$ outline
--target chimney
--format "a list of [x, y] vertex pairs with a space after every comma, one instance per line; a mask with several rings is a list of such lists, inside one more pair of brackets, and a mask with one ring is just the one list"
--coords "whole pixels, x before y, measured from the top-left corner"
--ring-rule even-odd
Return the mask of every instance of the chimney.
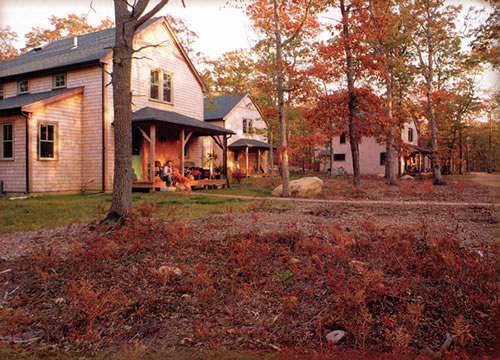
[[78, 46], [78, 38], [76, 35], [73, 39], [73, 48], [71, 49], [76, 49]]

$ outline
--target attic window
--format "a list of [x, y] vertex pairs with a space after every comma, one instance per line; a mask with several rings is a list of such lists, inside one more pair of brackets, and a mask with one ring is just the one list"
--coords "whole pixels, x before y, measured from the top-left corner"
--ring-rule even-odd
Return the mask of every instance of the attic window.
[[55, 74], [53, 78], [53, 87], [54, 89], [61, 88], [65, 88], [66, 86], [66, 74], [64, 73], [60, 74]]
[[413, 142], [413, 128], [408, 128], [408, 142]]
[[167, 103], [171, 104], [173, 101], [173, 97], [172, 74], [158, 70], [151, 70], [150, 85], [150, 99]]
[[346, 133], [342, 133], [340, 136], [340, 144], [345, 144], [346, 142]]
[[18, 83], [18, 94], [25, 94], [29, 93], [29, 84], [28, 80], [20, 80]]

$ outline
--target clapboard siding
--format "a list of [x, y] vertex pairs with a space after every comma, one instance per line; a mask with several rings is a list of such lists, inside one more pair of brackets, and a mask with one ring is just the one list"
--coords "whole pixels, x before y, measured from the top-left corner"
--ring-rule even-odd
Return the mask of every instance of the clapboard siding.
[[82, 144], [82, 152], [79, 157], [82, 164], [82, 180], [86, 185], [86, 189], [98, 191], [102, 189], [102, 150], [103, 152], [102, 140], [102, 69], [97, 66], [84, 69], [68, 72], [67, 77], [67, 85], [69, 88], [82, 86], [85, 87], [82, 102], [82, 115], [81, 136], [84, 140]]
[[17, 95], [17, 81], [12, 81], [3, 84], [4, 98], [12, 97]]
[[[82, 189], [82, 140], [81, 136], [82, 130], [82, 95], [77, 95], [52, 105], [35, 110], [29, 122], [30, 174], [30, 192], [38, 192], [78, 191]], [[40, 123], [48, 123], [57, 125], [56, 146], [56, 160], [40, 160], [38, 150], [39, 127]]]
[[[114, 163], [113, 100], [112, 85], [103, 88], [103, 70], [99, 65], [67, 71], [67, 88], [84, 87], [84, 93], [38, 109], [29, 117], [29, 159], [30, 192], [78, 191], [82, 189], [100, 191], [103, 187], [103, 165], [104, 167], [104, 187], [106, 191], [112, 191]], [[148, 48], [138, 54], [142, 59], [133, 59], [132, 72], [133, 111], [148, 106], [176, 112], [203, 121], [203, 94], [202, 87], [177, 48], [164, 23], [157, 22], [138, 35], [141, 39], [136, 39], [136, 47], [148, 44], [157, 44], [164, 43], [165, 46]], [[15, 117], [15, 161], [0, 163], [0, 180], [4, 180], [8, 186], [7, 191], [25, 191], [25, 165], [24, 117]], [[150, 76], [151, 68], [173, 73], [173, 104], [166, 104], [149, 100]], [[40, 121], [57, 124], [57, 161], [43, 161], [38, 159], [38, 129]], [[29, 93], [35, 93], [49, 91], [53, 88], [53, 74], [29, 78]], [[186, 160], [201, 166], [202, 148], [202, 139], [194, 136], [189, 142], [189, 156]], [[17, 80], [2, 84], [5, 98], [17, 95]], [[112, 72], [111, 58], [107, 55], [104, 66], [104, 71]], [[110, 84], [110, 76], [104, 72], [104, 84]], [[9, 117], [0, 117], [2, 122], [9, 121]]]
[[253, 125], [254, 129], [259, 129], [261, 132], [268, 128], [265, 123], [261, 118], [261, 116], [250, 97], [246, 96], [233, 111], [231, 111], [225, 120], [225, 127], [237, 133], [230, 138], [229, 143], [230, 144], [242, 138], [248, 138], [266, 142], [266, 137], [262, 134], [258, 133], [250, 134], [243, 134], [243, 119], [253, 120]]
[[13, 160], [0, 161], [0, 178], [4, 183], [4, 191], [9, 192], [26, 192], [26, 176], [25, 171], [26, 167], [25, 146], [26, 119], [22, 116], [10, 116], [0, 118], [0, 124], [13, 124]]
[[[138, 55], [143, 58], [134, 60], [132, 67], [132, 91], [134, 95], [133, 106], [133, 111], [148, 106], [164, 110], [174, 111], [181, 114], [203, 121], [203, 93], [200, 85], [191, 71], [186, 62], [182, 57], [173, 40], [163, 24], [159, 24], [141, 34], [141, 37], [136, 39], [136, 47], [155, 44], [162, 44], [158, 47], [145, 48]], [[150, 73], [151, 69], [156, 69], [173, 74], [173, 105], [155, 101], [149, 100], [150, 82]]]
[[[109, 192], [113, 190], [114, 161], [114, 133], [112, 123], [114, 118], [113, 107], [113, 91], [112, 85], [105, 87], [104, 108], [105, 130], [105, 190]], [[111, 83], [111, 76], [109, 75], [112, 71], [112, 64], [105, 64], [105, 79], [104, 84], [106, 85]]]

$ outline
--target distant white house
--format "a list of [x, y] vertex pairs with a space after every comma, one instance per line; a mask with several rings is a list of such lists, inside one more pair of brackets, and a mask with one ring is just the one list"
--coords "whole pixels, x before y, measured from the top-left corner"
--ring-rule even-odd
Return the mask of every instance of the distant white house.
[[[264, 138], [267, 131], [266, 123], [262, 120], [263, 116], [262, 113], [253, 99], [248, 93], [240, 95], [229, 95], [205, 98], [205, 106], [204, 121], [232, 131], [235, 135], [230, 136], [228, 140], [228, 172], [240, 171], [248, 176], [258, 174], [264, 174], [269, 172], [268, 156], [269, 150], [269, 145]], [[214, 153], [217, 154], [216, 164], [222, 164], [222, 150], [212, 141], [205, 141], [204, 146], [204, 154]]]
[[[402, 155], [399, 159], [401, 173], [424, 171], [430, 169], [430, 162], [426, 155], [430, 154], [430, 151], [418, 146], [418, 134], [414, 122], [405, 124], [401, 129], [401, 137], [403, 144], [403, 148]], [[384, 143], [378, 143], [374, 137], [363, 137], [359, 145], [360, 157], [360, 170], [362, 175], [385, 175], [386, 148]], [[351, 149], [348, 137], [345, 133], [341, 135], [333, 137], [334, 168], [344, 168], [346, 173], [352, 174], [352, 158]], [[323, 150], [318, 153], [320, 160], [320, 170], [327, 171], [330, 167], [329, 150]]]

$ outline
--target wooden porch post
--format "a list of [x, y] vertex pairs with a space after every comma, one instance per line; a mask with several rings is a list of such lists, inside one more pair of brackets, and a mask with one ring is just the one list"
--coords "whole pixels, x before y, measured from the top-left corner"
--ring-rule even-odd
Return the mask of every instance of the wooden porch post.
[[247, 145], [245, 149], [246, 159], [246, 177], [250, 176], [249, 175], [249, 150]]
[[150, 175], [150, 182], [154, 182], [155, 180], [155, 155], [156, 135], [156, 125], [151, 123], [150, 128], [150, 135], [149, 133], [150, 141]]
[[179, 174], [182, 176], [184, 176], [184, 160], [185, 138], [184, 129], [181, 129], [180, 132], [180, 155]]
[[228, 162], [228, 158], [227, 135], [224, 135], [223, 138], [223, 174], [226, 179], [226, 183], [228, 188], [229, 188], [228, 169], [227, 170]]
[[260, 148], [258, 148], [257, 161], [257, 171], [260, 175], [261, 161], [260, 156], [261, 158], [261, 153]]

